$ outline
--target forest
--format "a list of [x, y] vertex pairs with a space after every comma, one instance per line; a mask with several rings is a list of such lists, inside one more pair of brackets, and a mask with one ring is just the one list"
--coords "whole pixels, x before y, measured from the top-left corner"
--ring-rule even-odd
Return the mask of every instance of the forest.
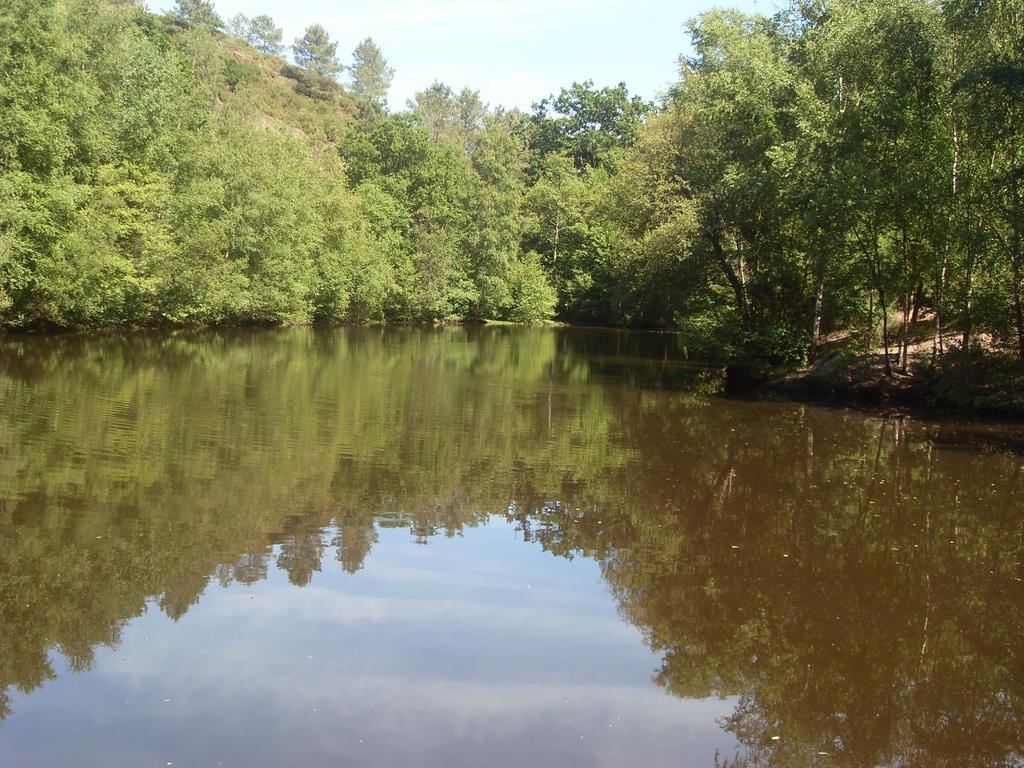
[[745, 358], [780, 367], [813, 360], [828, 343], [883, 350], [886, 373], [906, 365], [915, 343], [937, 360], [950, 353], [1024, 357], [1024, 8], [1022, 0], [801, 0], [770, 17], [715, 9], [680, 30], [680, 56], [674, 85], [654, 104], [617, 87], [578, 82], [537, 101], [530, 113], [486, 104], [472, 88], [435, 82], [394, 112], [386, 100], [393, 72], [380, 48], [368, 37], [344, 62], [326, 28], [314, 25], [290, 45], [269, 17], [222, 19], [208, 0], [178, 0], [175, 11], [158, 16], [126, 0], [8, 0], [0, 11], [0, 326], [10, 330], [302, 323], [545, 321], [679, 330], [687, 337], [687, 354], [727, 361]]

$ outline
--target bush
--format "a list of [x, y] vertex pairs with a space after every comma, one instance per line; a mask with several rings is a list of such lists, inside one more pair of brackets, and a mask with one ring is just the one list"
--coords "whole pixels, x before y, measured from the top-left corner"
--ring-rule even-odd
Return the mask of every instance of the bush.
[[539, 254], [530, 250], [519, 263], [514, 265], [511, 271], [511, 285], [513, 304], [510, 313], [510, 319], [516, 322], [527, 323], [536, 323], [548, 320], [553, 316], [556, 303], [556, 295], [541, 264]]

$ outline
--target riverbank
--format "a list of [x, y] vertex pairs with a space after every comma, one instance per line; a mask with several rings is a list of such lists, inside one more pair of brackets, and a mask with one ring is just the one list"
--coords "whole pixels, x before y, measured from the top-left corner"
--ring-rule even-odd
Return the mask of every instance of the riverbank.
[[934, 362], [928, 355], [911, 356], [904, 369], [894, 355], [890, 364], [891, 372], [885, 371], [885, 354], [835, 352], [822, 357], [809, 367], [762, 380], [754, 389], [760, 392], [806, 402], [879, 408], [893, 408], [934, 415], [980, 416], [1003, 419], [1024, 420], [1024, 362], [1008, 354], [977, 350], [965, 353], [955, 349]]

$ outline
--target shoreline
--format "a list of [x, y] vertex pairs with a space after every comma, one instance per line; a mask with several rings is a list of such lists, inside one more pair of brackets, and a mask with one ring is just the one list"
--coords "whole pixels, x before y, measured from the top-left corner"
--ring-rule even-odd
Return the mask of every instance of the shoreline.
[[[967, 354], [953, 350], [937, 365], [921, 358], [912, 358], [906, 372], [894, 365], [890, 376], [883, 372], [883, 357], [876, 353], [830, 352], [808, 367], [754, 373], [750, 367], [688, 360], [689, 363], [724, 370], [723, 395], [745, 399], [772, 399], [839, 408], [850, 408], [876, 414], [901, 414], [934, 420], [971, 419], [1024, 423], [1024, 363], [1008, 355], [977, 351]], [[469, 329], [529, 328], [593, 331], [613, 333], [679, 333], [671, 330], [582, 325], [554, 321], [538, 324], [515, 323], [504, 321], [444, 320], [440, 321], [370, 321], [322, 324], [313, 322], [278, 324], [148, 325], [65, 328], [0, 329], [0, 340], [132, 337], [154, 334], [185, 335], [212, 332], [242, 333], [294, 329], [325, 330], [338, 329], [399, 328], [440, 329], [458, 327]]]
[[982, 419], [988, 421], [1024, 422], [1024, 364], [1009, 357], [976, 352], [965, 355], [956, 351], [936, 365], [916, 361], [904, 372], [894, 366], [891, 374], [884, 374], [880, 355], [828, 355], [808, 368], [796, 369], [737, 388], [735, 393], [784, 398], [795, 402], [851, 408], [878, 413], [895, 412], [931, 419]]

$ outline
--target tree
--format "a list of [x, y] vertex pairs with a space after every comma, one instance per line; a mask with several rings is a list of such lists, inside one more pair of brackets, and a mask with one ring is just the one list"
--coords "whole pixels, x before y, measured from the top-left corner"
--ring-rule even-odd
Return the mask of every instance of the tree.
[[943, 211], [944, 177], [949, 170], [937, 79], [942, 54], [939, 21], [934, 8], [917, 0], [877, 1], [836, 8], [826, 23], [819, 46], [823, 70], [832, 74], [822, 87], [832, 90], [831, 104], [836, 117], [835, 134], [842, 137], [837, 147], [840, 176], [837, 185], [851, 191], [852, 238], [870, 285], [877, 297], [881, 320], [885, 370], [890, 373], [890, 305], [902, 311], [902, 333], [897, 356], [906, 371], [910, 328], [923, 302], [923, 281], [936, 254], [934, 235], [944, 227], [938, 214]]
[[227, 21], [225, 29], [227, 33], [249, 44], [253, 43], [251, 32], [251, 19], [244, 14], [239, 13]]
[[175, 0], [174, 15], [188, 26], [206, 26], [216, 29], [220, 29], [225, 25], [215, 10], [213, 3], [209, 0]]
[[550, 319], [555, 313], [557, 297], [537, 254], [533, 252], [529, 252], [513, 264], [510, 277], [512, 300], [508, 315], [511, 320], [519, 323], [530, 324], [541, 323]]
[[[965, 197], [971, 209], [968, 217], [975, 253], [978, 238], [996, 257], [981, 289], [990, 293], [989, 305], [998, 307], [987, 323], [1006, 334], [1016, 335], [1016, 354], [1024, 360], [1024, 138], [1024, 50], [1020, 44], [1024, 34], [1024, 5], [1018, 0], [993, 0], [984, 3], [965, 0], [946, 0], [943, 4], [948, 29], [957, 45], [952, 100], [966, 130], [966, 141], [962, 141]], [[968, 323], [964, 335], [966, 347], [974, 321], [974, 282], [966, 290]], [[1010, 306], [1010, 322], [1001, 308]]]
[[475, 180], [467, 158], [452, 145], [431, 143], [426, 131], [407, 114], [385, 116], [371, 131], [351, 135], [342, 148], [350, 183], [364, 202], [364, 208], [374, 230], [383, 240], [399, 242], [392, 250], [405, 255], [396, 259], [395, 273], [399, 286], [395, 312], [401, 318], [430, 320], [463, 318], [471, 314], [479, 299], [479, 293], [470, 275], [476, 255], [466, 244], [467, 231], [475, 229], [468, 208]]
[[630, 146], [635, 140], [637, 131], [652, 107], [637, 96], [630, 96], [624, 82], [615, 87], [595, 88], [593, 82], [589, 80], [562, 89], [558, 96], [550, 96], [533, 106], [531, 148], [541, 156], [551, 153], [564, 153], [574, 158], [577, 168], [594, 167], [610, 162], [611, 150]]
[[252, 44], [259, 50], [265, 54], [279, 56], [283, 50], [283, 30], [275, 24], [272, 18], [267, 15], [256, 15], [251, 21], [251, 34], [253, 39]]
[[337, 43], [331, 41], [328, 32], [322, 25], [314, 24], [307, 28], [303, 36], [294, 41], [292, 48], [296, 63], [300, 67], [316, 75], [333, 79], [340, 73], [343, 68], [337, 58]]
[[472, 151], [475, 135], [482, 125], [483, 120], [487, 113], [487, 107], [481, 100], [478, 92], [465, 87], [457, 95], [449, 85], [436, 81], [426, 89], [418, 92], [408, 102], [408, 106], [417, 122], [426, 129], [432, 141], [439, 142], [445, 141], [454, 143], [467, 153]]
[[229, 21], [227, 27], [229, 33], [249, 44], [266, 54], [278, 56], [282, 53], [283, 49], [282, 41], [283, 37], [283, 30], [275, 24], [272, 18], [266, 15], [260, 15], [250, 18], [240, 13]]
[[393, 79], [394, 69], [389, 66], [380, 49], [369, 36], [361, 42], [353, 52], [353, 62], [349, 68], [352, 92], [366, 98], [381, 108], [386, 107], [388, 93]]
[[608, 298], [621, 275], [613, 277], [608, 260], [614, 227], [601, 203], [609, 191], [609, 175], [601, 169], [595, 169], [583, 175], [576, 171], [572, 158], [558, 154], [548, 154], [541, 162], [538, 177], [527, 193], [526, 206], [531, 215], [525, 236], [524, 249], [535, 251], [557, 294], [559, 317], [573, 321], [606, 322], [611, 313]]
[[[522, 239], [527, 223], [524, 203], [526, 187], [525, 171], [527, 156], [525, 144], [516, 128], [516, 114], [498, 113], [486, 119], [470, 161], [474, 174], [465, 204], [470, 218], [470, 224], [464, 234], [464, 247], [471, 260], [471, 275], [480, 295], [473, 312], [475, 319], [506, 319], [516, 303], [515, 284], [519, 277], [533, 283], [537, 273], [536, 269], [521, 270]], [[530, 259], [539, 266], [539, 259], [534, 255]], [[534, 306], [547, 306], [543, 302], [532, 302]]]
[[730, 11], [715, 11], [702, 15], [690, 29], [695, 55], [681, 60], [681, 82], [674, 88], [668, 128], [677, 137], [669, 143], [671, 176], [683, 184], [681, 194], [695, 202], [699, 225], [693, 255], [714, 268], [718, 284], [731, 293], [733, 314], [729, 332], [744, 357], [769, 358], [782, 363], [804, 354], [804, 319], [798, 314], [803, 303], [803, 287], [785, 241], [787, 210], [779, 203], [784, 176], [777, 161], [777, 152], [792, 136], [792, 112], [796, 76], [774, 21]]
[[722, 359], [721, 345], [735, 319], [717, 264], [709, 258], [700, 233], [702, 204], [691, 191], [691, 180], [680, 172], [679, 154], [686, 148], [683, 117], [672, 107], [667, 112], [651, 117], [642, 129], [634, 146], [624, 153], [599, 209], [611, 225], [605, 238], [611, 251], [604, 270], [589, 270], [590, 274], [606, 273], [604, 291], [609, 294], [605, 312], [619, 324], [684, 328], [689, 345], [710, 359]]

